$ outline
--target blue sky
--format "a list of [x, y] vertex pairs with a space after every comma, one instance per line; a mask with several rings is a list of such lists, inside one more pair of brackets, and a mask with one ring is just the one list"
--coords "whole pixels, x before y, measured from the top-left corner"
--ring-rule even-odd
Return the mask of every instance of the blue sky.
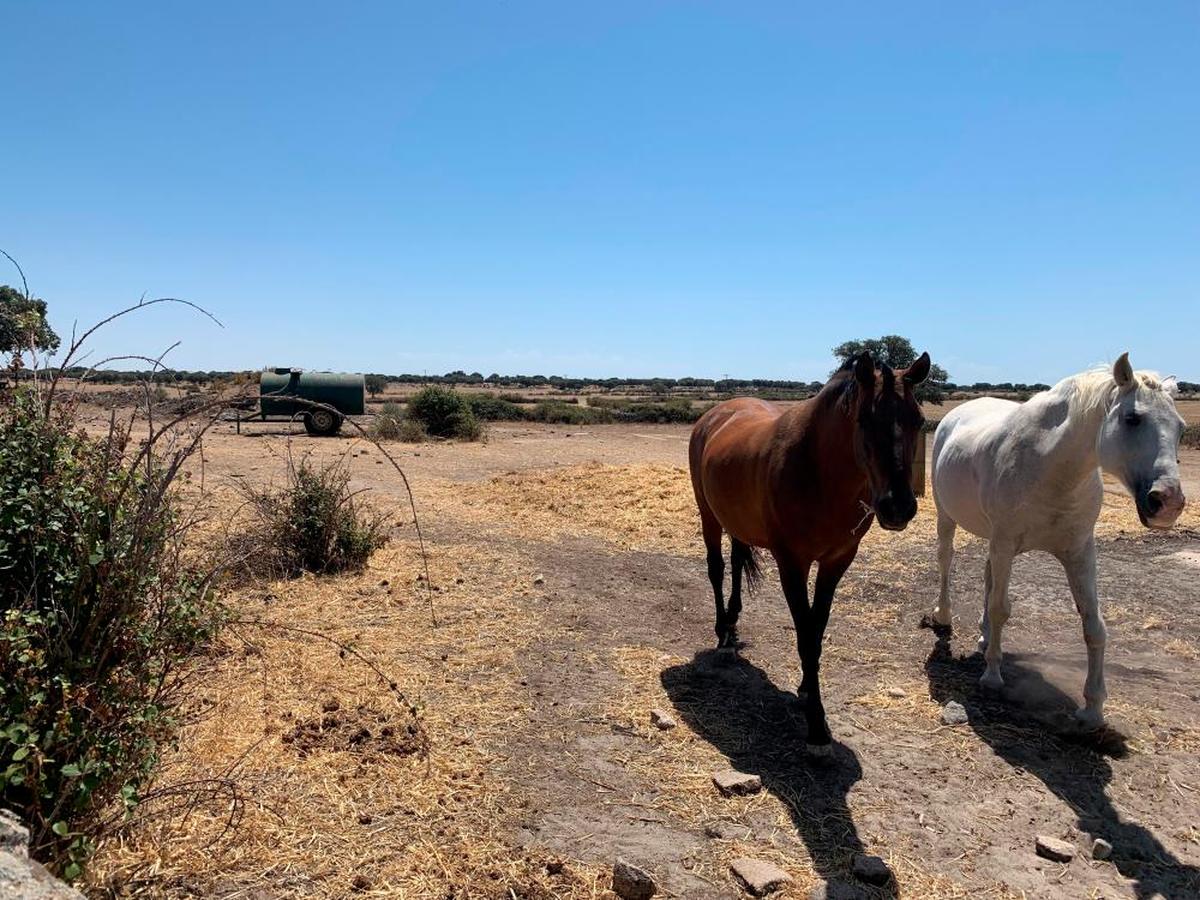
[[1200, 379], [1200, 3], [1065, 3], [372, 3], [38, 4], [3, 1], [0, 71], [7, 136], [0, 144], [0, 246], [18, 258], [61, 332], [142, 296], [180, 296], [205, 305], [226, 323], [223, 330], [180, 309], [156, 308], [102, 336], [94, 353], [153, 353], [182, 338], [171, 359], [180, 368], [252, 368], [267, 364], [388, 372], [470, 370], [578, 375], [824, 377], [831, 347], [845, 338], [902, 332], [961, 380], [1050, 381], [1131, 349], [1134, 364]]

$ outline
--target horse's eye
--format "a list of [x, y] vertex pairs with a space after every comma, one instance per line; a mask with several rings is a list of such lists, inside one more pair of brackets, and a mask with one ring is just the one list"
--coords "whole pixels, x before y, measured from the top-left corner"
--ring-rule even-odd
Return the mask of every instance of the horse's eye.
[[1125, 424], [1131, 427], [1136, 427], [1142, 422], [1142, 416], [1135, 412], [1129, 412], [1124, 417]]

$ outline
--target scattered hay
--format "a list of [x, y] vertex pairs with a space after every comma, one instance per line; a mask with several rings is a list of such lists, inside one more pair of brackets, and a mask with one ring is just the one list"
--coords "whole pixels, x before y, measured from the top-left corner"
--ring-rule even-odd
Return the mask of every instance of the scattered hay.
[[[147, 803], [121, 835], [101, 846], [88, 877], [96, 893], [149, 893], [170, 898], [203, 895], [301, 895], [329, 899], [358, 893], [415, 897], [594, 897], [606, 884], [607, 874], [535, 849], [514, 849], [513, 837], [528, 801], [502, 775], [506, 739], [528, 720], [529, 710], [519, 689], [519, 657], [538, 633], [535, 614], [513, 602], [528, 582], [529, 565], [518, 556], [465, 545], [438, 545], [429, 560], [441, 626], [431, 630], [419, 556], [414, 545], [398, 542], [374, 554], [365, 574], [277, 581], [233, 598], [245, 618], [279, 623], [280, 628], [238, 626], [198, 679], [200, 718], [182, 733], [179, 748], [164, 759], [157, 784], [174, 785], [221, 780], [236, 787], [184, 810]], [[319, 631], [375, 661], [416, 706], [417, 716], [373, 672], [334, 645], [298, 634], [296, 628]], [[237, 809], [236, 827], [231, 827], [231, 802]]]
[[463, 501], [468, 510], [492, 520], [508, 521], [523, 536], [581, 534], [598, 537], [625, 549], [664, 552], [692, 556], [703, 553], [699, 519], [688, 473], [681, 467], [652, 464], [620, 466], [597, 464], [509, 473], [465, 488]]

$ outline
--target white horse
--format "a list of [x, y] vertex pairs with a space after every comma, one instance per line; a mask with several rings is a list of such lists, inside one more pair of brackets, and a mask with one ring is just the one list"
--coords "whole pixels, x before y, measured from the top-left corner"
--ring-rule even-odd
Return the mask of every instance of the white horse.
[[1106, 630], [1098, 606], [1095, 525], [1104, 498], [1100, 470], [1118, 478], [1133, 497], [1141, 523], [1150, 528], [1169, 528], [1186, 505], [1178, 468], [1178, 447], [1184, 424], [1172, 401], [1177, 389], [1174, 378], [1162, 380], [1150, 372], [1134, 372], [1125, 353], [1108, 369], [1075, 375], [1022, 403], [982, 397], [954, 409], [939, 423], [934, 440], [932, 482], [937, 514], [940, 595], [932, 617], [941, 626], [951, 625], [950, 584], [956, 526], [989, 540], [979, 644], [987, 664], [980, 684], [991, 689], [1001, 689], [1002, 628], [1012, 612], [1008, 589], [1013, 557], [1027, 550], [1042, 550], [1052, 554], [1063, 564], [1082, 623], [1088, 658], [1083, 707], [1076, 714], [1087, 727], [1101, 726], [1106, 693], [1103, 670]]

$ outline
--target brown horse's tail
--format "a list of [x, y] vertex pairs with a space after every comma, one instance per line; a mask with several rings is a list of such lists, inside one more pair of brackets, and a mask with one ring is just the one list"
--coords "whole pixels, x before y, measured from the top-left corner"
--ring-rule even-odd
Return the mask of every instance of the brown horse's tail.
[[742, 566], [742, 573], [747, 592], [753, 595], [761, 581], [762, 574], [760, 549], [733, 539], [732, 543], [735, 553], [731, 554]]

